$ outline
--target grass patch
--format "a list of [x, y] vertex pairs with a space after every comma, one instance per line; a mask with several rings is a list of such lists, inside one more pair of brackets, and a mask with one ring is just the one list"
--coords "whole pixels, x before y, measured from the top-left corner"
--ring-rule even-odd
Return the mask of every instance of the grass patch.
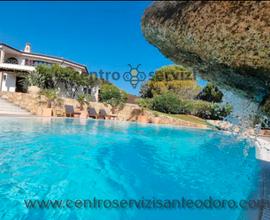
[[209, 126], [207, 125], [209, 125], [206, 121], [206, 120], [199, 118], [195, 116], [191, 115], [177, 114], [178, 115], [169, 114], [169, 116], [183, 120], [188, 121], [194, 123], [205, 125]]
[[168, 114], [155, 111], [151, 111], [156, 115], [162, 115], [172, 117], [178, 119], [179, 119], [193, 123], [209, 126], [209, 123], [204, 119], [202, 119], [192, 115], [180, 114]]

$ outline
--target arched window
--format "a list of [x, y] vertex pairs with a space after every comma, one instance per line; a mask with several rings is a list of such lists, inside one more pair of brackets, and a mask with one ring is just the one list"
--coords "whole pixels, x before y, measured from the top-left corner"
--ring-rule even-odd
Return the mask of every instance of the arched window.
[[9, 57], [11, 58], [7, 58], [5, 63], [16, 64], [18, 64], [18, 60], [14, 57]]

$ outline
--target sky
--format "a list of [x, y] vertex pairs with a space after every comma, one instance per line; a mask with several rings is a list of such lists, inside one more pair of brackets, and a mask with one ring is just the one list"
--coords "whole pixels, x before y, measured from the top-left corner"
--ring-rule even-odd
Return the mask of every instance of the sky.
[[[100, 71], [107, 72], [108, 79], [115, 84], [129, 93], [137, 95], [141, 84], [133, 88], [129, 81], [125, 81], [123, 78], [124, 73], [130, 71], [128, 64], [135, 68], [140, 64], [138, 70], [148, 75], [160, 67], [166, 65], [173, 63], [162, 55], [157, 48], [147, 42], [143, 36], [141, 29], [141, 18], [145, 9], [152, 3], [147, 1], [127, 2], [106, 2], [0, 2], [1, 13], [1, 17], [5, 19], [1, 22], [0, 29], [0, 41], [18, 49], [23, 49], [26, 42], [30, 42], [32, 47], [32, 52], [62, 57], [69, 59], [87, 66], [89, 71], [100, 73]], [[112, 72], [118, 72], [114, 74], [115, 81], [112, 77]]]

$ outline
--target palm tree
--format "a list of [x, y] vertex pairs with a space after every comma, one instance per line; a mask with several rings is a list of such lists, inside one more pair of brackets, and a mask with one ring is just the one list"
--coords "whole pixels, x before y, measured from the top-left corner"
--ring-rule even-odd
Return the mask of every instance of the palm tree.
[[85, 98], [85, 95], [84, 94], [80, 94], [79, 96], [78, 94], [77, 101], [78, 101], [80, 105], [80, 109], [82, 112], [84, 104], [87, 104], [87, 102]]

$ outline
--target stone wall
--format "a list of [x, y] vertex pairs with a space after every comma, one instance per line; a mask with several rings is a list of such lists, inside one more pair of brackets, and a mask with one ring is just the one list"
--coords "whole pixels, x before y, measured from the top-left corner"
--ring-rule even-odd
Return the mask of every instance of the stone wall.
[[138, 116], [142, 113], [142, 110], [138, 105], [134, 104], [126, 104], [122, 107], [124, 108], [119, 109], [116, 111], [118, 118], [118, 120], [125, 121], [136, 121], [138, 120]]
[[38, 95], [25, 93], [9, 92], [0, 92], [0, 97], [9, 101], [32, 113], [38, 115], [42, 114], [41, 113], [41, 111], [44, 106], [44, 104], [41, 104], [47, 102], [47, 100], [44, 96], [40, 96]]
[[[58, 113], [62, 111], [62, 115], [61, 113], [60, 116], [65, 116], [64, 105], [72, 105], [76, 111], [78, 111], [79, 105], [78, 101], [74, 99], [67, 98], [63, 98], [62, 106], [59, 107], [53, 106], [51, 110], [47, 108], [47, 98], [41, 95], [35, 94], [8, 92], [0, 92], [0, 97], [6, 99], [11, 102], [27, 110], [35, 115], [40, 116], [59, 116]], [[188, 127], [206, 129], [209, 127], [207, 125], [199, 124], [175, 118], [166, 115], [158, 114], [152, 112], [144, 109], [135, 104], [125, 104], [123, 107], [114, 111], [117, 120], [124, 121], [128, 121], [144, 123], [165, 124], [174, 125], [184, 127]], [[100, 109], [104, 109], [109, 114], [113, 114], [112, 107], [107, 104], [96, 102], [90, 102], [90, 107], [95, 108], [96, 112], [98, 113]], [[48, 110], [53, 113], [48, 115]], [[86, 104], [83, 109], [87, 109]]]
[[[13, 103], [30, 112], [35, 115], [41, 116], [45, 116], [44, 113], [48, 108], [47, 107], [47, 99], [45, 96], [37, 94], [22, 93], [16, 92], [0, 92], [0, 97], [5, 99]], [[53, 106], [52, 109], [52, 116], [56, 116], [55, 114], [55, 110], [62, 111], [64, 116], [65, 109], [64, 111], [64, 105], [71, 105], [75, 108], [73, 109], [78, 109], [80, 105], [79, 104], [77, 100], [68, 98], [64, 98], [62, 99], [63, 101], [62, 106]], [[90, 106], [95, 108], [98, 113], [100, 109], [105, 109], [108, 114], [111, 114], [111, 106], [101, 103], [94, 102], [90, 102]], [[88, 106], [84, 106], [85, 110]]]
[[[143, 115], [139, 115], [138, 120], [140, 122], [158, 124], [165, 124], [183, 127], [187, 127], [205, 129], [209, 129], [210, 127], [205, 124], [197, 123], [192, 122], [176, 118], [163, 114], [157, 114], [150, 111], [145, 111], [144, 110]], [[196, 116], [191, 116], [194, 117]]]
[[126, 121], [130, 121], [143, 123], [164, 124], [174, 125], [184, 127], [188, 127], [206, 129], [209, 127], [207, 125], [199, 124], [179, 119], [168, 116], [164, 114], [155, 113], [151, 111], [140, 108], [138, 105], [132, 104], [126, 104], [121, 110], [117, 112], [117, 119], [119, 120]]

